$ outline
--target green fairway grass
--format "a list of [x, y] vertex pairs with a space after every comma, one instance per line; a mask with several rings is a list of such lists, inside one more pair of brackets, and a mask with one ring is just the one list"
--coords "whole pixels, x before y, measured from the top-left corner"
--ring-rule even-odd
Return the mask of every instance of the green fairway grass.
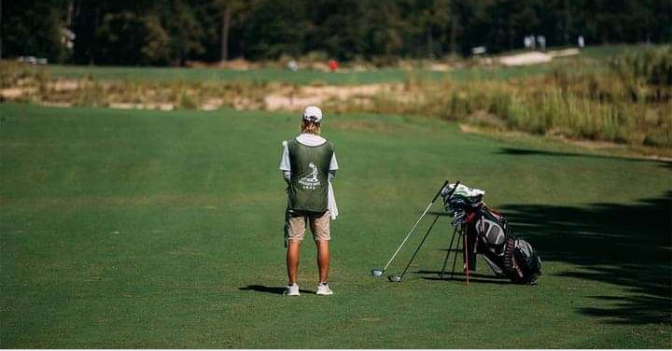
[[[63, 109], [0, 103], [0, 272], [1, 276], [0, 345], [4, 348], [581, 348], [672, 348], [672, 163], [590, 154], [574, 146], [521, 140], [504, 142], [459, 132], [458, 125], [437, 120], [386, 115], [333, 115], [326, 111], [322, 134], [335, 142], [340, 168], [334, 186], [341, 216], [332, 223], [332, 263], [330, 283], [334, 296], [316, 296], [315, 246], [309, 239], [303, 244], [299, 280], [303, 296], [294, 299], [281, 296], [286, 280], [282, 231], [286, 196], [278, 167], [283, 141], [297, 135], [300, 120], [297, 114], [224, 110], [213, 112], [167, 112], [80, 108]], [[494, 278], [482, 258], [469, 287], [460, 273], [451, 280], [437, 279], [452, 234], [449, 217], [442, 216], [401, 284], [371, 277], [369, 269], [383, 266], [446, 178], [486, 190], [484, 201], [505, 214], [517, 234], [525, 238], [538, 250], [543, 261], [543, 275], [536, 286], [519, 286]], [[433, 218], [443, 213], [438, 201], [385, 274], [400, 273]]]
[[[604, 68], [599, 63], [609, 58], [639, 49], [637, 46], [601, 46], [587, 48], [581, 55], [565, 58], [559, 58], [548, 64], [512, 67], [493, 66], [455, 67], [445, 72], [419, 68], [413, 69], [386, 68], [355, 71], [344, 69], [333, 73], [309, 69], [302, 69], [296, 72], [278, 68], [263, 68], [244, 70], [237, 70], [218, 68], [187, 68], [88, 66], [54, 65], [30, 67], [30, 69], [46, 73], [53, 78], [65, 78], [74, 79], [89, 78], [106, 81], [112, 81], [201, 82], [229, 82], [233, 81], [262, 83], [279, 82], [301, 85], [314, 84], [339, 85], [351, 85], [406, 82], [410, 79], [433, 80], [447, 79], [460, 81], [478, 79], [502, 80], [550, 73], [554, 70], [567, 65], [569, 60], [573, 65], [573, 71], [590, 72]], [[596, 59], [588, 62], [581, 61], [583, 58]]]
[[[434, 71], [429, 69], [426, 61], [423, 69], [419, 60], [414, 69], [387, 68], [359, 70], [343, 69], [333, 73], [310, 69], [301, 69], [296, 72], [280, 68], [254, 68], [247, 70], [237, 70], [211, 67], [189, 68], [165, 67], [78, 66], [53, 64], [45, 66], [17, 65], [9, 61], [2, 61], [0, 65], [12, 78], [6, 78], [6, 84], [14, 79], [35, 76], [38, 80], [73, 79], [91, 79], [95, 81], [138, 83], [142, 82], [165, 83], [187, 83], [191, 84], [221, 82], [230, 83], [234, 82], [259, 84], [280, 83], [298, 85], [353, 85], [447, 80], [456, 81], [485, 80], [504, 80], [549, 74], [558, 70], [563, 71], [568, 69], [574, 74], [594, 73], [605, 69], [604, 61], [617, 56], [643, 49], [643, 46], [629, 45], [591, 46], [581, 51], [580, 55], [558, 58], [549, 63], [535, 65], [511, 67], [479, 64], [471, 67], [474, 62], [466, 60], [446, 71]], [[443, 63], [440, 59], [433, 63]]]
[[213, 68], [178, 68], [132, 67], [78, 66], [52, 65], [45, 67], [30, 68], [47, 73], [54, 78], [72, 78], [77, 79], [90, 78], [107, 81], [205, 82], [253, 82], [261, 84], [273, 82], [278, 82], [301, 85], [352, 85], [390, 83], [401, 83], [412, 79], [431, 80], [452, 79], [460, 81], [472, 79], [493, 79], [498, 80], [550, 73], [560, 65], [555, 63], [523, 67], [463, 68], [456, 68], [445, 72], [420, 69], [407, 70], [394, 68], [387, 68], [353, 72], [344, 70], [333, 73], [307, 69], [294, 72], [285, 69], [265, 68], [245, 70], [236, 70]]

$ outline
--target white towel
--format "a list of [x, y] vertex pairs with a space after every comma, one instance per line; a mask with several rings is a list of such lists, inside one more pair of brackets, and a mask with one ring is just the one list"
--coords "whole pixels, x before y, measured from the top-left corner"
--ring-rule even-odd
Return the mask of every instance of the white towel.
[[[466, 197], [475, 197], [486, 194], [483, 190], [468, 187], [460, 183], [455, 192], [456, 195], [460, 195]], [[452, 190], [455, 186], [455, 184], [450, 184], [448, 187]]]
[[335, 220], [338, 215], [338, 210], [332, 185], [330, 181], [328, 184], [328, 210], [330, 211], [331, 219]]

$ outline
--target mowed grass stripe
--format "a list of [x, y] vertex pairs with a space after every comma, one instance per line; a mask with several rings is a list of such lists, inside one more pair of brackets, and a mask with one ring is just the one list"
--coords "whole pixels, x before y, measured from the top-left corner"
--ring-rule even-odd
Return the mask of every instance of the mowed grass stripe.
[[[224, 111], [210, 113], [182, 111], [168, 113], [101, 109], [62, 109], [2, 103], [0, 131], [0, 225], [2, 277], [2, 347], [99, 348], [499, 348], [593, 348], [670, 347], [670, 299], [670, 166], [666, 163], [588, 155], [571, 146], [496, 141], [459, 132], [456, 125], [434, 120], [398, 116], [326, 115], [323, 134], [335, 142], [340, 166], [335, 186], [341, 216], [331, 224], [334, 237], [331, 283], [336, 294], [328, 299], [315, 296], [315, 249], [309, 240], [304, 245], [299, 278], [304, 295], [294, 300], [278, 295], [286, 281], [281, 232], [285, 202], [284, 184], [277, 169], [282, 141], [298, 133], [299, 116], [277, 113]], [[486, 201], [509, 217], [517, 233], [529, 239], [544, 258], [544, 275], [536, 287], [515, 286], [494, 279], [482, 259], [472, 285], [436, 280], [453, 229], [442, 217], [401, 285], [370, 278], [368, 269], [384, 264], [446, 177], [486, 190]], [[427, 228], [429, 222], [423, 222], [387, 273], [400, 272]]]

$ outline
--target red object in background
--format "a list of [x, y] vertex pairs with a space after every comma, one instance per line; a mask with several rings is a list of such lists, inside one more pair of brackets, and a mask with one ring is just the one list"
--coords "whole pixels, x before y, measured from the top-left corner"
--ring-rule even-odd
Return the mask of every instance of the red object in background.
[[339, 67], [339, 65], [337, 61], [335, 60], [330, 60], [328, 64], [329, 68], [332, 71], [330, 72], [335, 72]]

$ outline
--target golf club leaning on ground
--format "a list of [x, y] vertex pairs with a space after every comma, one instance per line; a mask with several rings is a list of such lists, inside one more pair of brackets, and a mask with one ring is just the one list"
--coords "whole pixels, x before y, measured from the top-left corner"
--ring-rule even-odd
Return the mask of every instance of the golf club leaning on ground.
[[400, 245], [397, 249], [393, 254], [385, 266], [381, 269], [372, 269], [371, 272], [372, 276], [377, 277], [381, 277], [395, 258], [403, 246], [408, 240], [420, 222], [432, 206], [441, 193], [442, 190], [450, 183], [447, 179], [438, 191], [433, 198], [424, 211], [410, 230]]
[[[426, 233], [410, 259], [407, 264], [401, 275], [393, 275], [387, 277], [390, 282], [402, 282], [404, 277], [421, 248], [425, 242], [430, 233], [431, 233], [434, 226], [441, 215], [442, 214], [437, 214], [426, 232]], [[461, 181], [458, 181], [453, 188], [454, 189], [447, 194], [447, 198], [450, 198], [455, 192], [457, 188]], [[447, 184], [442, 188], [441, 193], [442, 193], [444, 188], [449, 185]]]

